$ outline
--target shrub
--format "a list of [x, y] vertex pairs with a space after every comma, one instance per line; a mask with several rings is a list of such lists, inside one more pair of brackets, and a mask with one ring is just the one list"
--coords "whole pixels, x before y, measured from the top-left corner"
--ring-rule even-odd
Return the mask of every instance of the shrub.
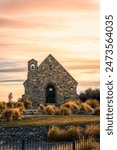
[[100, 89], [92, 89], [90, 88], [86, 90], [85, 91], [80, 93], [79, 95], [79, 99], [80, 97], [81, 101], [85, 102], [83, 101], [87, 101], [86, 100], [91, 98], [92, 99], [98, 99], [96, 100], [100, 101]]
[[10, 102], [9, 102], [6, 104], [8, 109], [9, 109], [14, 107], [14, 104]]
[[100, 129], [99, 125], [88, 125], [90, 126], [86, 126], [85, 133], [86, 138], [91, 138], [89, 137], [93, 138], [98, 139], [100, 138]]
[[64, 130], [54, 126], [53, 127], [49, 129], [48, 134], [48, 140], [51, 141], [64, 141], [65, 139], [65, 131]]
[[40, 104], [39, 107], [40, 110], [45, 111], [46, 108], [45, 107], [43, 104]]
[[24, 106], [23, 102], [15, 102], [14, 104], [14, 108], [18, 108], [21, 113], [23, 114], [25, 109]]
[[81, 104], [81, 110], [88, 113], [88, 112], [92, 112], [93, 110], [93, 108], [91, 106], [84, 102], [84, 103]]
[[71, 109], [72, 111], [77, 110], [79, 111], [81, 109], [79, 104], [78, 106], [77, 103], [74, 101], [69, 101], [71, 100], [68, 101], [62, 105], [62, 107], [66, 107]]
[[49, 115], [55, 115], [55, 110], [53, 106], [52, 105], [48, 105], [46, 108], [46, 113]]
[[76, 104], [80, 106], [82, 102], [81, 101], [80, 99], [79, 99], [75, 101]]
[[95, 99], [89, 99], [85, 101], [87, 102], [86, 103], [92, 107], [93, 108], [99, 107], [100, 104], [98, 103], [100, 102]]
[[0, 113], [2, 113], [6, 108], [6, 103], [4, 102], [0, 102]]
[[55, 115], [61, 115], [61, 110], [60, 109], [56, 107], [55, 111]]
[[54, 126], [53, 127], [49, 129], [48, 134], [48, 140], [51, 141], [71, 141], [75, 139], [80, 139], [81, 131], [79, 127], [76, 127], [72, 126], [67, 129], [62, 129], [58, 127]]
[[80, 139], [81, 134], [81, 130], [80, 127], [70, 126], [72, 127], [70, 127], [66, 130], [66, 134], [67, 140], [71, 141], [72, 140], [76, 139]]
[[94, 115], [100, 115], [100, 107], [98, 107], [96, 108], [95, 109]]
[[72, 113], [71, 109], [63, 106], [61, 106], [60, 110], [60, 114], [63, 115], [71, 115]]
[[32, 101], [31, 101], [27, 99], [25, 100], [24, 101], [24, 107], [27, 108], [28, 108], [28, 106], [32, 108]]
[[13, 108], [15, 109], [7, 109], [2, 113], [1, 118], [7, 121], [9, 121], [18, 120], [22, 118], [22, 115], [18, 108]]
[[87, 139], [82, 139], [78, 142], [76, 147], [78, 147], [78, 150], [99, 150], [99, 143], [97, 143], [94, 139], [90, 138], [89, 139], [85, 140]]

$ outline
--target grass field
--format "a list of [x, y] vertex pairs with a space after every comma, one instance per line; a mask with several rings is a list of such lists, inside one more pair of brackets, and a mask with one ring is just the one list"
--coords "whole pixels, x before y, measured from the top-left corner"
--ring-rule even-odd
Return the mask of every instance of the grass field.
[[96, 122], [99, 123], [100, 119], [100, 117], [99, 116], [91, 115], [83, 115], [75, 116], [77, 115], [69, 116], [54, 116], [50, 115], [52, 116], [41, 116], [31, 117], [25, 118], [22, 120], [9, 122], [2, 124], [0, 124], [0, 127], [7, 127], [22, 126], [32, 126], [47, 125], [61, 125], [66, 124], [64, 125], [71, 124], [81, 124], [96, 123]]

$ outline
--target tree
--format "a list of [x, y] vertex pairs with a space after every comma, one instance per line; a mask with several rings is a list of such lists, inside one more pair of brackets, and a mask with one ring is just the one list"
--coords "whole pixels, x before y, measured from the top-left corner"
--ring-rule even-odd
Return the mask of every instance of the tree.
[[80, 93], [79, 96], [80, 100], [84, 102], [85, 101], [88, 99], [92, 98], [93, 99], [98, 99], [96, 100], [100, 101], [100, 89], [92, 89], [90, 88], [86, 90], [85, 91]]

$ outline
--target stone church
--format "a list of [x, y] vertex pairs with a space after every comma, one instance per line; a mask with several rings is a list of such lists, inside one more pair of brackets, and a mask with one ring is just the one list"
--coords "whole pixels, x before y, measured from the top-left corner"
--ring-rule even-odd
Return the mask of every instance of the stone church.
[[26, 99], [26, 97], [30, 99], [33, 103], [33, 106], [37, 106], [40, 103], [54, 103], [59, 105], [59, 104], [63, 103], [66, 99], [70, 99], [74, 100], [78, 98], [77, 91], [76, 93], [78, 83], [77, 82], [64, 68], [51, 54], [38, 66], [38, 62], [36, 60], [32, 59], [29, 61], [28, 62], [28, 72], [27, 79], [24, 83], [25, 92], [24, 96]]

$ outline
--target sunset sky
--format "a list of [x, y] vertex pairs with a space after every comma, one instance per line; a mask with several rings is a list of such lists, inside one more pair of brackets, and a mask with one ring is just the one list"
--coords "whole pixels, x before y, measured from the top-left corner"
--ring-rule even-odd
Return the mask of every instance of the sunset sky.
[[37, 60], [39, 64], [51, 53], [68, 71], [79, 83], [78, 89], [78, 93], [90, 87], [93, 88], [99, 88], [100, 73], [99, 54], [99, 0], [0, 0], [0, 101], [7, 100], [9, 92], [13, 92], [14, 100], [17, 100], [24, 92], [23, 82], [27, 79], [27, 61], [33, 58]]

